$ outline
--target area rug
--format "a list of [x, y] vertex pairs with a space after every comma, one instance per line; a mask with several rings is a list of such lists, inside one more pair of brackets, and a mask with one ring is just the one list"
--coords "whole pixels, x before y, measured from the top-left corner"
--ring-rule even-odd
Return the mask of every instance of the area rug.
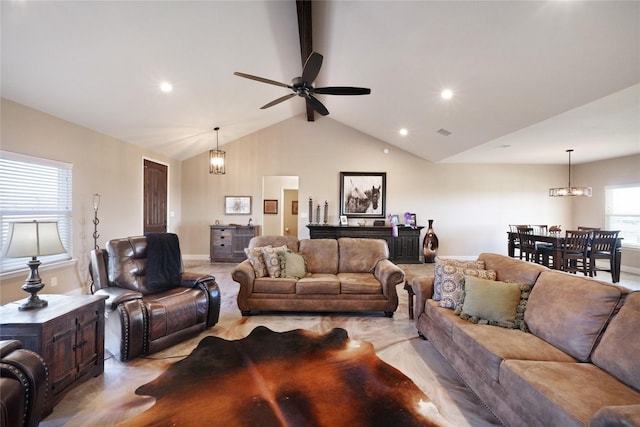
[[441, 426], [447, 424], [425, 394], [407, 377], [398, 370], [379, 359], [370, 343], [349, 339], [346, 330], [337, 327], [322, 335], [299, 329], [286, 332], [276, 332], [259, 325], [245, 338], [231, 341], [211, 336], [202, 339], [195, 350], [186, 358], [170, 366], [156, 379], [138, 388], [135, 394], [155, 397], [156, 403], [143, 413], [120, 424], [124, 426], [259, 426], [308, 427], [325, 426]]

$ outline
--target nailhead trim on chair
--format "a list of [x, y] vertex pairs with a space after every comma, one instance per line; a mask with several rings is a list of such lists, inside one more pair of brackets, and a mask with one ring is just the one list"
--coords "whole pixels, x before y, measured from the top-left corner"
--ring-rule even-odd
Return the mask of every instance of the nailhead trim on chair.
[[143, 313], [143, 354], [149, 354], [149, 339], [150, 335], [149, 330], [149, 313], [145, 304], [144, 305], [140, 299], [139, 301], [140, 306]]
[[122, 330], [122, 335], [123, 343], [122, 347], [123, 353], [121, 356], [122, 361], [126, 361], [129, 360], [129, 330], [130, 320], [128, 314], [124, 309], [122, 303], [117, 307], [119, 315], [122, 320], [121, 326]]
[[[12, 372], [21, 383], [25, 391], [25, 408], [30, 408], [30, 402], [29, 398], [31, 394], [30, 386], [29, 382], [27, 378], [22, 371], [11, 364], [7, 363], [2, 363], [2, 368]], [[25, 409], [23, 416], [22, 423], [24, 425], [26, 421], [27, 413], [28, 415], [28, 410]]]

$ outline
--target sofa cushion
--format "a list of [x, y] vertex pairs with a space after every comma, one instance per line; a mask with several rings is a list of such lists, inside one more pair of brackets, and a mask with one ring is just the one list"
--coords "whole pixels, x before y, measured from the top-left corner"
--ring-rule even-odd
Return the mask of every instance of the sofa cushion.
[[566, 273], [551, 271], [542, 271], [531, 292], [525, 313], [525, 320], [531, 332], [583, 362], [588, 361], [600, 335], [606, 326], [612, 314], [616, 311], [623, 296], [620, 288], [605, 283]]
[[300, 252], [306, 259], [307, 263], [307, 271], [311, 273], [334, 274], [338, 274], [338, 241], [335, 239], [304, 239], [299, 242]]
[[264, 277], [268, 275], [262, 251], [264, 247], [255, 247], [253, 248], [245, 248], [244, 251], [246, 255], [249, 262], [253, 268], [255, 273], [255, 277], [259, 278]]
[[207, 312], [207, 308], [209, 303], [207, 295], [196, 288], [187, 288], [181, 287], [146, 296], [143, 302], [146, 308], [149, 319], [148, 323], [149, 327], [148, 336], [149, 341], [151, 341], [168, 336], [179, 331], [187, 329], [206, 320], [205, 316]]
[[637, 335], [640, 328], [640, 290], [629, 294], [619, 312], [610, 323], [593, 353], [592, 359], [593, 363], [635, 389], [640, 391], [640, 340]]
[[277, 278], [281, 277], [281, 262], [280, 258], [283, 253], [287, 250], [287, 247], [283, 245], [284, 246], [274, 247], [268, 246], [263, 248], [262, 252], [266, 267], [269, 277], [273, 278]]
[[537, 415], [542, 425], [554, 426], [587, 425], [595, 413], [603, 406], [631, 405], [640, 402], [640, 393], [627, 386], [603, 370], [590, 363], [574, 363], [543, 361], [507, 360], [501, 365], [499, 382], [510, 394], [518, 397], [512, 402], [516, 405], [520, 404], [523, 410]]
[[373, 272], [377, 264], [380, 260], [388, 258], [389, 252], [386, 241], [381, 239], [357, 238], [338, 238], [339, 254], [339, 265], [338, 272], [343, 273], [368, 273]]
[[445, 264], [442, 269], [442, 273], [441, 298], [438, 306], [452, 309], [456, 309], [463, 301], [465, 290], [465, 275], [478, 277], [491, 280], [495, 280], [496, 276], [496, 272], [492, 270], [485, 270], [466, 268], [457, 266], [450, 264]]
[[370, 273], [339, 273], [337, 276], [341, 286], [341, 293], [346, 294], [382, 294], [382, 284]]
[[276, 278], [265, 277], [261, 278], [256, 278], [254, 282], [253, 291], [255, 293], [262, 293], [285, 294], [294, 294], [296, 285], [296, 279], [284, 278]]
[[534, 335], [516, 329], [498, 328], [493, 326], [475, 324], [465, 321], [453, 324], [452, 333], [452, 340], [465, 355], [466, 363], [472, 363], [476, 366], [478, 371], [483, 373], [484, 380], [490, 383], [498, 381], [501, 363], [507, 359], [530, 360], [541, 360], [565, 362], [575, 362], [574, 358]]
[[521, 296], [520, 286], [517, 284], [485, 279], [469, 275], [465, 275], [464, 282], [464, 301], [463, 301], [460, 314], [463, 319], [466, 318], [476, 319], [475, 323], [487, 323], [494, 325], [511, 328], [516, 328], [516, 322], [517, 306], [519, 305]]
[[314, 273], [297, 281], [296, 286], [296, 294], [325, 294], [336, 295], [340, 294], [340, 282], [336, 275], [330, 274]]
[[483, 253], [478, 256], [478, 261], [482, 261], [485, 265], [485, 269], [492, 269], [497, 272], [497, 276], [496, 280], [507, 282], [512, 282], [533, 285], [542, 271], [548, 271], [549, 269], [541, 265], [509, 257], [504, 255], [488, 253]]
[[437, 257], [434, 270], [434, 285], [433, 300], [438, 301], [442, 300], [442, 286], [445, 274], [444, 269], [445, 265], [449, 265], [469, 269], [484, 269], [485, 265], [483, 261], [467, 261]]

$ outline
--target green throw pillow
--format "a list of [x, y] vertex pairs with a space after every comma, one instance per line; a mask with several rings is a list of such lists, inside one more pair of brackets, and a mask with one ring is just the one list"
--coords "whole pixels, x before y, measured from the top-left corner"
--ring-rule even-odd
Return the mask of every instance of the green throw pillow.
[[521, 290], [519, 285], [515, 283], [509, 283], [489, 280], [467, 275], [465, 277], [465, 292], [464, 299], [460, 313], [461, 318], [468, 320], [474, 323], [488, 324], [510, 328], [517, 328], [516, 321], [517, 309], [520, 303], [521, 297]]
[[306, 265], [305, 260], [303, 256], [293, 252], [287, 251], [284, 253], [283, 260], [284, 260], [283, 265], [282, 276], [286, 278], [294, 278], [298, 279], [302, 278], [306, 276]]

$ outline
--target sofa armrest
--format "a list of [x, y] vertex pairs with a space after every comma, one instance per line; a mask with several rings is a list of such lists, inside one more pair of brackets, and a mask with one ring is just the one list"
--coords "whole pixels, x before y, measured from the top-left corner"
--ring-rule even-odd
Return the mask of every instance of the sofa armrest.
[[200, 289], [208, 295], [209, 305], [209, 309], [207, 315], [207, 327], [212, 327], [218, 322], [219, 318], [221, 302], [221, 296], [219, 288], [213, 276], [206, 274], [187, 272], [182, 273], [182, 280], [181, 287], [196, 288]]
[[96, 295], [100, 295], [107, 296], [106, 305], [107, 309], [112, 311], [116, 309], [118, 305], [131, 300], [142, 299], [143, 297], [142, 293], [130, 290], [125, 288], [113, 287], [107, 287], [98, 290], [93, 293]]
[[589, 425], [591, 427], [635, 427], [640, 426], [640, 404], [635, 405], [615, 406], [606, 406], [597, 411], [591, 419]]
[[417, 322], [420, 315], [424, 312], [427, 299], [431, 298], [433, 294], [434, 278], [432, 277], [415, 277], [410, 284], [412, 288], [415, 295], [415, 304], [414, 308], [415, 312], [415, 318]]
[[255, 273], [253, 267], [248, 260], [245, 260], [237, 265], [232, 272], [232, 277], [240, 286], [237, 299], [238, 306], [241, 311], [250, 310], [247, 301], [248, 299], [253, 292], [253, 288], [255, 277]]
[[405, 275], [404, 271], [387, 259], [381, 259], [376, 265], [374, 271], [374, 275], [378, 281], [382, 284], [383, 294], [388, 298], [394, 295], [397, 295], [396, 286], [397, 285], [405, 280]]

